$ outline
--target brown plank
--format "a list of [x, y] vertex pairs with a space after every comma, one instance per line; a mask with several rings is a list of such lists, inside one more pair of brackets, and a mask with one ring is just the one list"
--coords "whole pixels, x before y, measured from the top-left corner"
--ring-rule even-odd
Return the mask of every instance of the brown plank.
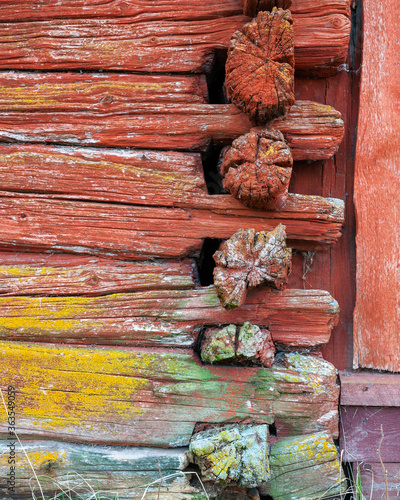
[[[317, 290], [312, 291], [294, 290], [279, 292], [263, 288], [249, 292], [246, 303], [242, 307], [230, 312], [223, 309], [212, 286], [199, 289], [186, 290], [174, 289], [146, 290], [129, 293], [117, 293], [99, 296], [56, 296], [65, 293], [62, 278], [68, 274], [75, 280], [74, 273], [79, 275], [81, 267], [55, 270], [49, 267], [1, 266], [0, 272], [6, 283], [9, 275], [13, 277], [20, 276], [20, 283], [33, 291], [39, 291], [43, 282], [51, 283], [53, 296], [12, 296], [0, 297], [0, 338], [12, 340], [29, 340], [33, 338], [41, 342], [60, 342], [121, 345], [189, 347], [193, 346], [203, 325], [214, 325], [234, 323], [243, 324], [243, 318], [258, 325], [268, 327], [275, 342], [291, 347], [313, 347], [326, 343], [337, 320], [339, 311], [336, 301], [326, 292]], [[43, 276], [32, 285], [31, 273]], [[94, 267], [97, 276], [101, 276], [101, 271]], [[91, 294], [100, 289], [95, 284]], [[53, 277], [58, 271], [61, 275], [60, 279]]]
[[373, 462], [379, 461], [377, 450], [383, 433], [384, 438], [381, 447], [381, 457], [384, 462], [400, 462], [400, 442], [398, 438], [399, 432], [400, 412], [400, 408], [392, 407], [372, 407], [342, 406], [340, 412], [341, 417], [340, 432], [340, 447], [344, 452], [343, 460], [350, 462], [360, 461]]
[[[364, 43], [357, 147], [356, 151], [355, 190], [354, 198], [357, 217], [357, 294], [354, 318], [354, 366], [400, 372], [400, 331], [398, 327], [400, 320], [399, 299], [400, 295], [399, 258], [400, 236], [395, 227], [400, 215], [400, 189], [399, 168], [400, 140], [398, 132], [400, 120], [397, 110], [400, 104], [398, 88], [398, 77], [400, 32], [397, 20], [387, 15], [388, 9], [395, 8], [397, 3], [393, 0], [378, 5], [372, 0], [366, 0], [363, 4], [363, 27]], [[383, 49], [378, 51], [377, 46]]]
[[144, 259], [152, 257], [171, 258], [198, 254], [204, 238], [228, 238], [241, 227], [253, 227], [256, 231], [273, 229], [281, 222], [285, 225], [290, 245], [296, 248], [320, 248], [335, 241], [339, 237], [342, 224], [343, 203], [339, 200], [291, 195], [283, 212], [263, 212], [245, 209], [236, 199], [234, 205], [223, 207], [223, 201], [231, 199], [230, 195], [215, 196], [215, 205], [209, 203], [207, 207], [190, 209], [97, 203], [57, 200], [50, 199], [43, 195], [1, 192], [0, 203], [0, 248], [5, 250], [62, 251], [80, 254], [88, 253], [104, 256], [117, 256], [129, 259]]
[[[220, 367], [201, 365], [194, 354], [188, 351], [143, 349], [57, 346], [6, 342], [0, 344], [2, 363], [2, 379], [5, 385], [14, 385], [19, 403], [18, 429], [20, 437], [39, 437], [100, 444], [177, 447], [187, 445], [197, 422], [219, 423], [247, 418], [257, 423], [276, 423], [278, 435], [283, 436], [328, 430], [337, 436], [337, 415], [338, 391], [335, 368], [327, 362], [298, 354], [286, 354], [271, 368]], [[1, 434], [7, 433], [7, 426], [3, 419], [0, 425]]]
[[[44, 142], [108, 147], [117, 146], [158, 149], [204, 150], [211, 141], [226, 144], [250, 129], [251, 125], [247, 116], [239, 111], [234, 105], [217, 105], [205, 104], [206, 89], [202, 77], [167, 77], [140, 75], [116, 75], [79, 75], [68, 73], [58, 73], [45, 75], [9, 72], [0, 74], [0, 141]], [[340, 113], [331, 107], [306, 101], [297, 101], [285, 119], [276, 120], [271, 127], [281, 129], [290, 145], [295, 160], [328, 159], [337, 151], [343, 136], [344, 129]]]
[[[384, 467], [386, 472], [384, 472], [381, 463], [374, 463], [371, 461], [368, 463], [359, 463], [359, 469], [361, 481], [362, 492], [366, 499], [383, 500], [398, 500], [400, 488], [400, 463], [391, 463], [385, 462]], [[356, 477], [357, 471], [357, 465], [354, 463], [354, 477]], [[386, 474], [387, 486], [386, 485], [385, 476]]]
[[102, 259], [91, 257], [67, 255], [50, 255], [46, 257], [41, 255], [35, 260], [29, 254], [13, 253], [0, 253], [0, 296], [12, 296], [39, 295], [44, 296], [83, 295], [87, 296], [104, 294], [152, 290], [194, 289], [195, 285], [194, 278], [194, 263], [188, 260], [180, 262], [173, 261], [143, 262], [131, 262]]
[[[147, 12], [143, 5], [112, 2], [99, 10], [95, 2], [68, 3], [60, 7], [54, 0], [45, 6], [39, 1], [22, 4], [2, 5], [0, 12], [3, 21], [0, 27], [0, 67], [7, 69], [40, 69], [44, 70], [75, 69], [97, 70], [102, 69], [161, 72], [203, 72], [211, 69], [214, 49], [227, 49], [232, 33], [242, 27], [250, 19], [242, 15], [239, 2], [209, 2], [204, 6], [199, 2], [183, 6], [183, 2], [165, 2], [162, 8], [156, 12], [150, 7]], [[303, 70], [319, 68], [326, 74], [335, 73], [347, 52], [350, 33], [350, 23], [347, 15], [342, 15], [340, 7], [331, 14], [319, 13], [317, 5], [311, 24], [308, 15], [294, 18], [296, 69]]]
[[400, 375], [371, 373], [362, 372], [358, 373], [346, 372], [340, 372], [341, 388], [341, 405], [360, 406], [395, 406], [400, 407]]

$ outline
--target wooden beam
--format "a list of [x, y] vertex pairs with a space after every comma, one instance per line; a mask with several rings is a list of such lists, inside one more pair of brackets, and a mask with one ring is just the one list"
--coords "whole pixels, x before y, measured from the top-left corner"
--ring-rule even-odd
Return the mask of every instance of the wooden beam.
[[397, 21], [386, 13], [398, 5], [396, 0], [389, 0], [384, 4], [369, 0], [364, 0], [363, 5], [363, 55], [358, 126], [357, 130], [358, 138], [356, 151], [354, 185], [354, 196], [357, 224], [356, 246], [357, 250], [357, 292], [354, 316], [354, 356], [353, 363], [355, 368], [369, 368], [396, 372], [400, 372], [400, 311], [399, 304], [400, 292], [399, 263], [400, 233], [394, 228], [400, 216], [400, 180], [399, 176], [400, 138], [398, 132], [400, 125], [400, 118], [397, 110], [400, 105], [400, 97], [398, 91], [398, 76], [400, 33]]
[[[338, 426], [337, 409], [339, 390], [336, 380], [337, 375], [334, 366], [316, 358], [294, 354], [283, 354], [272, 368], [221, 367], [201, 365], [193, 351], [119, 348], [80, 347], [2, 342], [0, 348], [2, 362], [1, 375], [5, 386], [12, 385], [17, 388], [18, 406], [18, 431], [21, 438], [40, 437], [97, 444], [178, 447], [187, 445], [197, 422], [219, 423], [245, 419], [260, 423], [275, 423], [279, 435], [297, 434], [328, 430], [337, 436]], [[0, 425], [3, 436], [9, 432], [4, 418]]]
[[[2, 21], [0, 32], [0, 67], [7, 69], [33, 69], [52, 70], [69, 69], [166, 72], [206, 72], [212, 67], [214, 49], [227, 49], [232, 34], [251, 19], [241, 15], [240, 3], [234, 0], [221, 2], [214, 0], [203, 5], [201, 1], [184, 5], [183, 1], [169, 0], [156, 12], [151, 8], [146, 9], [143, 5], [114, 2], [99, 6], [97, 2], [68, 2], [60, 8], [56, 0], [52, 0], [45, 6], [41, 2], [15, 3], [7, 2], [1, 5], [0, 14]], [[343, 6], [320, 10], [316, 2], [311, 22], [306, 19], [310, 16], [294, 16], [296, 69], [303, 70], [321, 68], [323, 74], [334, 74], [347, 53], [350, 33], [350, 20], [343, 13]]]
[[[220, 105], [207, 104], [207, 91], [203, 77], [131, 75], [112, 75], [59, 73], [37, 74], [8, 72], [0, 74], [0, 140], [7, 141], [59, 143], [92, 146], [118, 146], [155, 149], [205, 150], [211, 140], [217, 143], [228, 144], [234, 139], [250, 130], [251, 124], [247, 116], [232, 104]], [[341, 114], [331, 107], [306, 101], [298, 101], [292, 108], [288, 116], [272, 123], [273, 128], [282, 130], [291, 148], [295, 160], [327, 159], [335, 154], [342, 140], [344, 129]]]
[[[213, 286], [196, 290], [146, 290], [93, 297], [78, 296], [54, 297], [0, 297], [0, 338], [11, 340], [34, 340], [44, 342], [59, 342], [148, 346], [193, 347], [201, 326], [236, 323], [243, 324], [243, 317], [257, 325], [268, 327], [275, 342], [294, 347], [311, 347], [327, 343], [333, 326], [337, 323], [339, 310], [336, 302], [326, 291], [290, 290], [281, 293], [267, 289], [260, 289], [249, 292], [247, 302], [242, 308], [228, 313], [222, 308]], [[21, 285], [31, 280], [29, 274], [40, 272], [42, 279], [37, 280], [39, 291], [43, 281], [50, 283], [54, 294], [65, 291], [54, 276], [54, 270], [45, 267], [35, 270], [24, 267], [2, 266], [0, 271], [5, 280], [10, 276], [21, 280]], [[73, 278], [73, 271], [64, 268], [56, 271]], [[102, 275], [101, 267], [91, 274], [96, 279]], [[78, 275], [82, 271], [78, 268], [74, 270]], [[101, 289], [96, 282], [93, 289]]]
[[341, 422], [340, 427], [341, 431], [340, 436], [340, 448], [344, 451], [343, 460], [349, 462], [379, 462], [378, 450], [381, 439], [383, 439], [380, 451], [381, 457], [384, 463], [389, 462], [400, 462], [400, 443], [398, 439], [398, 435], [400, 416], [400, 408], [394, 407], [342, 406], [340, 412]]
[[[202, 494], [202, 488], [192, 486], [188, 483], [195, 476], [182, 474], [166, 479], [168, 475], [178, 473], [188, 466], [188, 448], [169, 449], [136, 447], [113, 447], [80, 445], [55, 441], [29, 440], [23, 439], [23, 445], [26, 453], [40, 482], [41, 487], [47, 498], [54, 497], [55, 493], [61, 493], [61, 487], [66, 491], [71, 489], [82, 496], [90, 494], [90, 488], [97, 492], [101, 492], [102, 498], [113, 498], [117, 496], [122, 500], [141, 499], [145, 490], [142, 486], [159, 480], [162, 475], [160, 494], [164, 500], [172, 500], [177, 497], [191, 500], [195, 494]], [[0, 487], [1, 499], [28, 497], [31, 493], [31, 488], [38, 497], [40, 490], [35, 480], [31, 480], [33, 473], [25, 455], [17, 444], [17, 456], [14, 493], [9, 492], [4, 479]], [[2, 478], [6, 478], [10, 471], [9, 457], [10, 449], [7, 445], [10, 441], [1, 441], [0, 446], [0, 473]], [[148, 491], [149, 497], [157, 493], [161, 483], [155, 483]]]
[[293, 0], [290, 9], [293, 14], [302, 15], [313, 17], [317, 15], [342, 14], [350, 18], [350, 10], [351, 0]]
[[183, 257], [187, 255], [198, 255], [204, 237], [226, 239], [242, 227], [250, 227], [256, 230], [272, 230], [280, 223], [285, 224], [289, 246], [301, 249], [320, 248], [333, 243], [340, 237], [343, 220], [343, 201], [310, 196], [290, 195], [285, 208], [282, 212], [264, 212], [248, 209], [229, 195], [208, 197], [204, 208], [200, 206], [189, 210], [183, 208], [95, 203], [52, 199], [44, 195], [0, 192], [0, 248], [7, 250], [62, 251], [81, 254], [87, 253], [105, 256], [114, 256], [128, 259], [169, 258]]
[[358, 373], [350, 372], [340, 372], [341, 390], [341, 406], [375, 406], [400, 407], [400, 375], [396, 374], [383, 374], [362, 372]]

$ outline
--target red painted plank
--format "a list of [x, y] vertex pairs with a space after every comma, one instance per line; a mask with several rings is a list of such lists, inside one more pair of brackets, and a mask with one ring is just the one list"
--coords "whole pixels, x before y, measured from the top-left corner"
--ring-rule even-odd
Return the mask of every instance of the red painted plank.
[[355, 187], [354, 199], [357, 217], [357, 297], [354, 318], [354, 366], [400, 372], [400, 313], [399, 302], [400, 294], [399, 263], [400, 234], [397, 230], [397, 222], [400, 216], [400, 179], [399, 175], [400, 139], [399, 135], [400, 119], [398, 112], [400, 101], [398, 68], [400, 64], [400, 30], [396, 18], [387, 14], [398, 7], [397, 0], [377, 4], [374, 0], [364, 0], [363, 6], [364, 47], [361, 86], [360, 110], [356, 156]]
[[383, 374], [362, 372], [358, 373], [346, 372], [340, 372], [341, 388], [341, 405], [360, 406], [387, 406], [385, 407], [395, 406], [400, 407], [400, 375], [394, 374]]
[[[381, 463], [374, 463], [372, 462], [359, 464], [362, 492], [366, 499], [381, 500], [398, 500], [400, 495], [400, 463], [391, 463], [385, 462], [384, 464], [385, 472], [383, 469]], [[357, 464], [354, 464], [354, 478], [357, 474]], [[385, 475], [387, 481], [387, 485], [386, 487]]]
[[342, 406], [340, 412], [340, 447], [344, 452], [343, 460], [348, 462], [361, 461], [374, 462], [379, 461], [377, 450], [382, 436], [381, 431], [382, 430], [384, 437], [381, 448], [381, 457], [384, 462], [400, 462], [400, 442], [399, 437], [400, 415], [400, 407], [374, 407]]

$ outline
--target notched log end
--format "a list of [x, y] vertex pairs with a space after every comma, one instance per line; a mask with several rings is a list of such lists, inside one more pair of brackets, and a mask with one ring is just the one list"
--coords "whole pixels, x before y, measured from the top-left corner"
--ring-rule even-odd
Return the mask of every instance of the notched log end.
[[220, 171], [223, 177], [223, 187], [229, 190], [232, 195], [251, 208], [270, 210], [280, 210], [285, 207], [292, 170], [293, 162], [292, 156], [289, 148], [286, 144], [283, 135], [278, 130], [258, 129], [254, 128], [248, 133], [233, 141], [232, 146], [224, 149], [222, 153], [219, 165]]
[[212, 364], [219, 363], [225, 363], [245, 365], [261, 365], [265, 367], [271, 367], [274, 361], [275, 347], [270, 333], [268, 329], [259, 327], [246, 322], [241, 327], [231, 324], [221, 329], [215, 328], [208, 329], [204, 334], [201, 350], [201, 357], [203, 362]]
[[192, 437], [189, 448], [193, 455], [195, 462], [199, 465], [202, 475], [209, 480], [215, 481], [224, 486], [231, 485], [238, 485], [242, 487], [255, 487], [268, 481], [270, 477], [270, 471], [268, 458], [269, 440], [268, 425], [246, 425], [230, 424], [221, 428], [204, 430], [199, 432]]
[[272, 232], [261, 231], [256, 233], [254, 229], [239, 229], [233, 236], [223, 243], [220, 248], [213, 256], [216, 264], [214, 271], [214, 285], [221, 303], [224, 308], [228, 310], [241, 306], [245, 300], [248, 289], [262, 284], [280, 290], [285, 290], [287, 282], [287, 277], [291, 270], [291, 249], [286, 247], [286, 239], [285, 226], [279, 224]]
[[285, 9], [290, 9], [292, 2], [292, 0], [241, 0], [241, 4], [243, 8], [243, 12], [245, 16], [253, 17], [260, 11], [271, 11], [275, 7]]
[[275, 8], [270, 12], [259, 12], [258, 16], [243, 27], [241, 31], [236, 31], [232, 37], [229, 49], [226, 65], [226, 93], [233, 103], [250, 116], [250, 118], [260, 125], [275, 117], [285, 115], [294, 102], [294, 50], [293, 21], [289, 11]]

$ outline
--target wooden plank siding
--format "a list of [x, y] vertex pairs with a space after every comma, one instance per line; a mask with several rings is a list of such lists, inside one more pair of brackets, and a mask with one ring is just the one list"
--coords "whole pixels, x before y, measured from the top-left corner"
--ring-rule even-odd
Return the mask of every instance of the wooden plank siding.
[[[378, 7], [373, 0], [367, 0], [363, 2], [364, 20], [364, 43], [359, 124], [356, 155], [355, 188], [354, 198], [357, 218], [357, 297], [354, 318], [354, 368], [369, 368], [400, 372], [400, 332], [398, 327], [400, 319], [399, 299], [400, 295], [400, 238], [397, 226], [400, 196], [399, 163], [400, 141], [398, 132], [400, 124], [398, 109], [400, 102], [398, 79], [400, 33], [397, 22], [384, 14], [396, 3], [392, 0]], [[376, 51], [377, 43], [383, 50]]]
[[[210, 2], [203, 6], [196, 1], [196, 7], [172, 0], [164, 3], [160, 10], [147, 9], [139, 3], [110, 2], [99, 7], [98, 2], [83, 2], [67, 3], [61, 9], [54, 0], [45, 6], [37, 1], [32, 8], [22, 3], [3, 5], [0, 12], [3, 21], [0, 27], [0, 68], [53, 70], [68, 69], [168, 72], [204, 72], [211, 68], [215, 49], [227, 49], [231, 35], [250, 19], [241, 15], [240, 1]], [[310, 18], [309, 5], [306, 1], [305, 9], [308, 15], [294, 14], [296, 69], [316, 71], [327, 75], [333, 74], [346, 58], [350, 32], [350, 23], [346, 6], [337, 2], [333, 6], [320, 10], [318, 4], [313, 10], [314, 15]], [[297, 1], [300, 10], [301, 2]]]

